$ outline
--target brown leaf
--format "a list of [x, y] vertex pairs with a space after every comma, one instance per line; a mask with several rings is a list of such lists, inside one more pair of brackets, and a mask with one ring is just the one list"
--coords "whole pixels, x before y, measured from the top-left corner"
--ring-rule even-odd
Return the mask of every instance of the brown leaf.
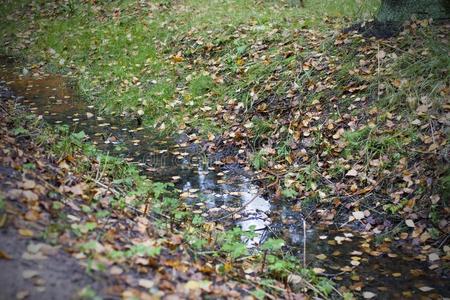
[[346, 176], [354, 177], [358, 175], [358, 172], [354, 169], [349, 170], [346, 174]]
[[8, 260], [12, 259], [11, 256], [10, 256], [5, 252], [1, 250], [0, 251], [0, 259], [3, 259]]

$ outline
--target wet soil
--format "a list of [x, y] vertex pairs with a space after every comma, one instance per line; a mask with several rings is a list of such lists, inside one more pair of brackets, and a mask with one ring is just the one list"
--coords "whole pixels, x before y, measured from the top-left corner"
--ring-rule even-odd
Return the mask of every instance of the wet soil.
[[[90, 286], [96, 290], [101, 290], [100, 281], [94, 279], [88, 276], [82, 266], [80, 266], [77, 260], [61, 249], [56, 248], [47, 256], [42, 256], [37, 259], [32, 257], [27, 250], [43, 242], [42, 240], [33, 240], [21, 238], [16, 229], [9, 226], [0, 231], [0, 243], [2, 250], [10, 255], [10, 259], [0, 261], [0, 281], [2, 285], [0, 296], [0, 300], [6, 300], [20, 298], [49, 300], [70, 299], [78, 299], [78, 293], [85, 287]], [[36, 276], [29, 278], [33, 273], [30, 271], [36, 271]], [[30, 260], [24, 259], [24, 257], [30, 257]]]

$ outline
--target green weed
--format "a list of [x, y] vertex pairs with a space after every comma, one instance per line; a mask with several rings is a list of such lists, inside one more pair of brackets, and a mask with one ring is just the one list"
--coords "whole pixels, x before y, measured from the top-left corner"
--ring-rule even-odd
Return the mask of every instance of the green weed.
[[268, 160], [266, 157], [267, 153], [268, 152], [263, 149], [262, 149], [257, 152], [253, 153], [251, 157], [250, 158], [250, 162], [253, 167], [258, 170], [263, 168], [267, 165], [268, 161]]

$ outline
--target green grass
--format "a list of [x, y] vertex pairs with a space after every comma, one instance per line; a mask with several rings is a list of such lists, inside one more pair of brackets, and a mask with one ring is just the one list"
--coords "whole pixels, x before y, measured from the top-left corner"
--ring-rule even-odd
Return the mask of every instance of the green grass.
[[[167, 1], [157, 1], [146, 6], [140, 5], [134, 0], [105, 2], [97, 6], [85, 2], [70, 1], [51, 9], [51, 2], [36, 2], [30, 7], [30, 1], [1, 1], [7, 9], [0, 13], [3, 20], [0, 32], [0, 40], [9, 42], [3, 52], [24, 57], [33, 62], [45, 60], [50, 71], [74, 74], [76, 78], [80, 92], [101, 110], [135, 112], [140, 109], [144, 109], [147, 125], [162, 125], [169, 130], [184, 123], [183, 118], [210, 102], [219, 103], [226, 96], [244, 100], [248, 90], [264, 81], [280, 65], [289, 65], [296, 57], [285, 59], [279, 56], [268, 65], [250, 62], [248, 73], [236, 81], [237, 59], [247, 59], [255, 40], [262, 38], [270, 44], [269, 53], [277, 55], [276, 42], [280, 42], [299, 28], [312, 27], [327, 29], [326, 16], [354, 19], [367, 17], [375, 11], [379, 1], [370, 1], [360, 4], [356, 0], [336, 1], [307, 1], [306, 8], [302, 9], [292, 1], [249, 1], [239, 0], [215, 1], [193, 0], [175, 4]], [[183, 57], [202, 59], [204, 44], [209, 42], [222, 47], [219, 51], [214, 50], [212, 55], [216, 57], [222, 56], [226, 58], [227, 64], [222, 75], [227, 80], [224, 84], [215, 82], [210, 75], [202, 75], [202, 70], [197, 68], [191, 81], [185, 79], [193, 73], [190, 59], [176, 64], [169, 58], [180, 50]], [[180, 39], [191, 36], [190, 48], [178, 48]], [[28, 39], [30, 47], [18, 48], [16, 44]], [[113, 17], [116, 9], [121, 11], [120, 20]], [[282, 86], [277, 88], [276, 93], [281, 94], [287, 89]], [[235, 31], [245, 27], [250, 29], [241, 34]], [[215, 125], [211, 123], [202, 127], [208, 130]], [[29, 36], [23, 37], [18, 33], [28, 31]], [[240, 89], [245, 91], [236, 93]]]

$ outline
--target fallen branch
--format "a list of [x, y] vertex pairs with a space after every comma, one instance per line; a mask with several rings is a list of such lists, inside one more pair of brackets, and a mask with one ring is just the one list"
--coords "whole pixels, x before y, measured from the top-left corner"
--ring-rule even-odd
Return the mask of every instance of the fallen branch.
[[262, 191], [260, 191], [251, 199], [247, 202], [241, 207], [238, 210], [231, 212], [228, 214], [219, 218], [210, 221], [213, 222], [217, 222], [223, 220], [236, 214], [237, 213], [241, 212], [243, 210], [251, 203], [262, 194]]

